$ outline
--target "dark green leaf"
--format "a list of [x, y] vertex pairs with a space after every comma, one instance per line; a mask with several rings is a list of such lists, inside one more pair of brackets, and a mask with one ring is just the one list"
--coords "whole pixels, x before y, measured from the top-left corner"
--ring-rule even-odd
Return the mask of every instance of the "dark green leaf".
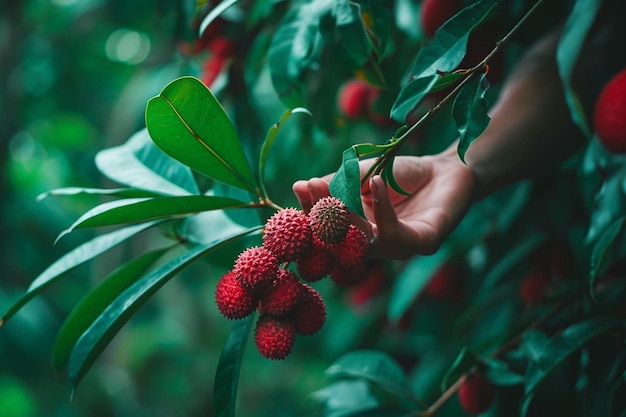
[[383, 170], [382, 175], [383, 180], [396, 192], [403, 195], [407, 196], [411, 196], [411, 194], [402, 188], [397, 182], [393, 174], [393, 165], [396, 158], [392, 158], [388, 164], [387, 164]]
[[524, 383], [525, 379], [524, 375], [521, 375], [510, 370], [508, 365], [504, 362], [492, 358], [488, 358], [483, 361], [488, 366], [485, 372], [486, 377], [493, 383], [498, 386], [509, 386], [518, 385]]
[[383, 145], [378, 145], [367, 143], [362, 144], [357, 144], [352, 147], [354, 147], [359, 158], [367, 158], [380, 155], [392, 145], [387, 144]]
[[103, 195], [124, 198], [137, 198], [160, 197], [162, 194], [144, 190], [129, 188], [106, 189], [71, 187], [66, 187], [52, 190], [39, 195], [36, 201], [40, 201], [51, 196], [63, 196], [86, 195]]
[[357, 0], [353, 2], [360, 6], [360, 14], [364, 27], [372, 48], [380, 61], [383, 57], [389, 41], [390, 35], [390, 28], [393, 27], [392, 19], [393, 19], [391, 8], [383, 2], [372, 0]]
[[206, 16], [203, 20], [199, 28], [199, 32], [198, 36], [202, 37], [205, 31], [210, 24], [212, 22], [219, 16], [227, 9], [239, 1], [237, 0], [222, 0], [219, 4], [212, 8], [210, 12]]
[[459, 92], [456, 97], [452, 107], [452, 114], [455, 120], [460, 138], [457, 150], [460, 159], [464, 162], [464, 156], [471, 143], [480, 136], [487, 126], [490, 120], [487, 114], [487, 105], [485, 99], [485, 94], [489, 86], [489, 83], [486, 77], [486, 72], [478, 76], [474, 76]]
[[90, 210], [79, 218], [67, 229], [60, 234], [57, 240], [77, 228], [83, 228], [105, 226], [127, 223], [141, 222], [166, 217], [188, 215], [205, 211], [249, 207], [250, 203], [224, 197], [203, 195], [199, 196], [164, 197], [145, 199], [132, 199], [120, 200], [104, 203]]
[[254, 314], [246, 319], [236, 321], [233, 326], [220, 356], [216, 371], [213, 395], [213, 412], [216, 417], [234, 417], [235, 413], [239, 375], [247, 341], [255, 316]]
[[256, 193], [256, 182], [234, 127], [221, 105], [209, 89], [198, 79], [189, 76], [176, 79], [166, 86], [159, 95], [149, 100], [146, 109], [146, 125], [151, 137], [157, 146], [170, 156], [193, 169], [215, 180]]
[[441, 382], [441, 391], [444, 392], [460, 378], [467, 373], [473, 368], [481, 363], [480, 357], [467, 347], [464, 347], [461, 351], [452, 365], [444, 375]]
[[387, 354], [379, 351], [367, 350], [350, 352], [342, 356], [329, 367], [325, 372], [327, 376], [334, 379], [345, 378], [362, 378], [382, 389], [398, 396], [407, 398], [411, 396], [408, 381], [401, 367]]
[[324, 417], [341, 417], [347, 414], [357, 412], [365, 412], [378, 406], [378, 402], [373, 393], [368, 382], [362, 379], [347, 379], [337, 381], [330, 384], [326, 387], [312, 393], [312, 397], [315, 401], [324, 405], [325, 409]]
[[151, 267], [169, 248], [165, 248], [148, 252], [122, 265], [110, 274], [97, 286], [92, 290], [75, 306], [70, 314], [66, 319], [58, 332], [53, 352], [53, 363], [58, 372], [67, 365], [72, 349], [79, 338], [92, 323], [117, 296], [131, 285]]
[[423, 256], [414, 257], [398, 275], [393, 282], [388, 307], [388, 316], [391, 321], [398, 321], [410, 307], [416, 298], [428, 282], [434, 273], [451, 255], [451, 250], [447, 245], [443, 245], [435, 254], [428, 256]]
[[117, 297], [81, 336], [74, 347], [70, 356], [68, 367], [71, 385], [74, 390], [98, 357], [121, 328], [142, 305], [167, 282], [191, 264], [217, 248], [259, 230], [259, 228], [255, 228], [226, 238], [218, 239], [208, 244], [195, 246], [162, 266], [143, 276]]
[[624, 165], [609, 173], [604, 172], [604, 181], [597, 193], [595, 197], [595, 205], [592, 212], [588, 231], [585, 239], [587, 243], [593, 245], [606, 229], [611, 224], [623, 216], [626, 211], [626, 191], [623, 184], [626, 182], [626, 165]]
[[563, 28], [557, 49], [557, 62], [559, 71], [565, 91], [565, 97], [573, 120], [587, 136], [592, 135], [586, 119], [584, 109], [580, 100], [577, 94], [573, 89], [571, 83], [571, 79], [583, 45], [589, 31], [593, 23], [602, 2], [595, 0], [577, 0]]
[[351, 59], [355, 67], [360, 67], [368, 60], [372, 52], [371, 46], [366, 35], [365, 29], [361, 20], [360, 10], [360, 6], [346, 0], [336, 0], [334, 3], [333, 12], [336, 22], [336, 30], [341, 40], [341, 48], [343, 53]]
[[309, 116], [313, 116], [306, 108], [297, 108], [285, 111], [279, 121], [275, 124], [271, 126], [267, 133], [264, 141], [261, 147], [259, 158], [259, 179], [263, 192], [267, 196], [264, 183], [264, 172], [267, 160], [274, 142], [283, 125], [293, 114], [302, 113], [308, 114]]
[[341, 200], [350, 211], [363, 217], [364, 215], [361, 199], [360, 170], [359, 161], [355, 147], [350, 147], [343, 152], [342, 160], [342, 164], [333, 177], [329, 185], [330, 193]]
[[614, 246], [618, 237], [623, 236], [624, 227], [626, 224], [626, 217], [621, 217], [606, 228], [594, 244], [591, 255], [591, 262], [589, 280], [590, 289], [593, 291], [593, 287], [597, 277], [603, 274], [612, 263], [614, 252]]
[[36, 277], [27, 290], [27, 292], [13, 304], [0, 320], [0, 326], [4, 323], [17, 312], [31, 299], [37, 295], [48, 286], [76, 267], [112, 248], [142, 231], [147, 229], [159, 223], [159, 221], [155, 221], [127, 227], [97, 237], [75, 248], [57, 260]]
[[99, 151], [96, 155], [95, 162], [99, 170], [112, 181], [138, 189], [147, 190], [163, 195], [177, 195], [200, 194], [190, 169], [165, 154], [153, 144], [146, 128], [136, 133], [125, 144]]
[[408, 115], [431, 90], [436, 84], [439, 77], [437, 74], [432, 74], [424, 77], [413, 79], [401, 89], [391, 109], [391, 117], [395, 120], [401, 123], [404, 123]]
[[595, 338], [619, 326], [621, 322], [617, 319], [612, 317], [597, 317], [581, 322], [577, 323], [567, 328], [561, 333], [553, 337], [538, 350], [533, 352], [529, 359], [529, 363], [526, 374], [525, 395], [520, 407], [520, 413], [522, 417], [525, 417], [532, 399], [535, 391], [541, 382], [559, 365], [573, 353]]

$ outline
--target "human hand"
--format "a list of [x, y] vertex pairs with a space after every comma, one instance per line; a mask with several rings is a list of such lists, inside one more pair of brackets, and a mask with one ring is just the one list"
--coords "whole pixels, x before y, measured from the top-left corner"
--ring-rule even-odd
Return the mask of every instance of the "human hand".
[[[366, 220], [354, 215], [353, 222], [365, 232], [370, 239], [370, 256], [394, 259], [407, 259], [416, 254], [425, 255], [435, 253], [443, 241], [463, 217], [473, 200], [477, 181], [471, 168], [461, 162], [455, 152], [445, 152], [437, 155], [420, 157], [408, 156], [398, 156], [394, 162], [394, 176], [399, 185], [412, 195], [408, 196], [396, 192], [385, 184], [380, 176], [374, 176], [361, 188], [361, 196]], [[328, 187], [333, 174], [324, 177], [298, 181], [293, 184], [293, 190], [305, 212], [309, 211], [313, 204], [322, 197], [329, 195]], [[359, 162], [362, 177], [374, 161], [366, 160]]]

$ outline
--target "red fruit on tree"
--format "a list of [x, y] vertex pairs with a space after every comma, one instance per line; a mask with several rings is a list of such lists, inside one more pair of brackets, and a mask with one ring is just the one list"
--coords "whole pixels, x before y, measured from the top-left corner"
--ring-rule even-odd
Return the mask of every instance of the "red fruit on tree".
[[349, 213], [344, 203], [336, 197], [328, 196], [320, 199], [314, 204], [308, 214], [312, 233], [317, 238], [324, 243], [331, 244], [338, 243], [344, 239], [350, 226], [350, 220]]
[[615, 153], [626, 153], [626, 68], [612, 78], [608, 82], [602, 89], [595, 105], [594, 114], [594, 128], [599, 140], [606, 148]]
[[423, 33], [428, 37], [433, 37], [437, 29], [450, 18], [455, 14], [461, 10], [463, 6], [461, 0], [425, 0], [421, 2], [420, 17], [420, 21]]
[[462, 296], [463, 290], [463, 278], [461, 269], [452, 263], [446, 263], [439, 268], [432, 276], [424, 289], [424, 294], [434, 299], [441, 300], [457, 300]]
[[531, 305], [535, 305], [541, 301], [550, 285], [550, 276], [549, 272], [543, 269], [533, 269], [522, 281], [520, 288], [520, 297], [524, 304], [531, 306]]
[[252, 247], [241, 252], [236, 260], [232, 270], [243, 287], [256, 291], [268, 287], [274, 280], [277, 276], [278, 270], [278, 259], [270, 251], [263, 247]]
[[201, 81], [208, 87], [210, 88], [218, 77], [224, 68], [225, 60], [218, 56], [211, 56], [205, 60], [203, 64], [202, 69], [200, 76]]
[[338, 97], [338, 106], [340, 111], [346, 116], [351, 119], [356, 119], [365, 116], [367, 112], [368, 98], [371, 90], [371, 86], [362, 80], [356, 79], [346, 82], [340, 89]]
[[368, 245], [368, 239], [364, 232], [350, 223], [347, 233], [342, 241], [332, 246], [332, 252], [336, 262], [339, 266], [347, 268], [355, 268], [360, 271], [365, 267], [366, 252]]
[[276, 316], [284, 314], [293, 309], [299, 300], [302, 290], [300, 283], [296, 275], [292, 272], [280, 267], [277, 277], [272, 286], [265, 290], [259, 305], [259, 309], [262, 314], [267, 314]]
[[208, 45], [208, 49], [213, 55], [222, 59], [226, 59], [232, 57], [235, 53], [235, 44], [231, 40], [224, 36], [218, 36], [210, 41]]
[[293, 320], [284, 317], [280, 318], [267, 315], [261, 315], [256, 322], [254, 333], [255, 343], [259, 352], [268, 359], [278, 360], [286, 358], [290, 354], [295, 341], [296, 330]]
[[458, 397], [462, 407], [467, 412], [473, 414], [479, 414], [484, 412], [490, 408], [493, 403], [495, 396], [495, 386], [482, 375], [480, 374], [471, 374], [466, 376], [466, 377], [459, 389], [458, 393]]
[[216, 286], [215, 295], [215, 301], [220, 312], [228, 319], [240, 319], [249, 316], [256, 309], [257, 300], [254, 294], [249, 290], [243, 288], [233, 272], [229, 271], [221, 277]]
[[364, 277], [361, 282], [350, 291], [349, 296], [350, 301], [353, 306], [358, 306], [368, 302], [379, 294], [385, 285], [385, 273], [383, 264], [379, 262], [369, 266], [364, 273]]
[[326, 305], [320, 293], [308, 284], [301, 283], [302, 289], [301, 298], [293, 312], [295, 323], [297, 333], [304, 335], [312, 335], [321, 330], [326, 320]]
[[299, 257], [307, 252], [312, 243], [312, 235], [308, 217], [303, 211], [295, 208], [286, 208], [275, 213], [267, 220], [264, 231], [263, 240], [263, 246], [273, 253], [280, 261], [295, 261]]
[[334, 260], [328, 246], [315, 237], [313, 237], [311, 246], [308, 253], [304, 254], [297, 259], [296, 262], [297, 271], [302, 279], [309, 282], [316, 282], [327, 276], [330, 272], [334, 264]]

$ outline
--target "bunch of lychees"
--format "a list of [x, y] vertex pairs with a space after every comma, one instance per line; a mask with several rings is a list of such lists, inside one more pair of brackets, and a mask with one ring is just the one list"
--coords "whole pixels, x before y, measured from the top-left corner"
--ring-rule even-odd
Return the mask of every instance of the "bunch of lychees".
[[308, 214], [299, 209], [291, 208], [280, 210], [270, 217], [265, 224], [262, 246], [251, 247], [240, 253], [231, 270], [222, 276], [217, 285], [215, 293], [217, 306], [222, 314], [228, 319], [240, 319], [248, 316], [258, 309], [260, 314], [254, 332], [256, 345], [260, 353], [269, 359], [284, 359], [292, 350], [296, 334], [309, 335], [317, 333], [324, 325], [326, 318], [326, 307], [321, 294], [309, 284], [328, 276], [339, 286], [347, 286], [357, 284], [363, 276], [368, 241], [366, 235], [351, 223], [348, 210], [338, 198], [330, 196], [321, 199], [313, 206]]

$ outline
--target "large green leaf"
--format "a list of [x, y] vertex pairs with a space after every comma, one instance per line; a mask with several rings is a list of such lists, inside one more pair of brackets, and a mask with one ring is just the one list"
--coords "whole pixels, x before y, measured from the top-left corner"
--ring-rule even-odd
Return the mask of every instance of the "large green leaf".
[[436, 84], [440, 76], [436, 74], [432, 74], [422, 77], [413, 79], [401, 89], [391, 109], [391, 117], [395, 120], [401, 123], [405, 122], [407, 116], [427, 94], [431, 91]]
[[148, 270], [169, 248], [164, 248], [148, 252], [120, 266], [110, 274], [97, 286], [81, 299], [64, 322], [58, 333], [53, 351], [53, 363], [58, 372], [67, 365], [72, 350], [77, 340], [110, 303]]
[[410, 398], [411, 394], [409, 387], [409, 383], [402, 369], [390, 356], [383, 352], [371, 350], [360, 350], [350, 352], [342, 356], [329, 367], [325, 372], [327, 376], [334, 379], [347, 378], [361, 378], [378, 387], [393, 394], [401, 397]]
[[414, 257], [398, 275], [392, 285], [387, 314], [390, 320], [395, 321], [399, 320], [408, 309], [436, 271], [451, 255], [451, 251], [449, 245], [443, 245], [434, 255], [421, 257], [423, 256]]
[[599, 237], [603, 234], [607, 227], [615, 221], [623, 216], [626, 211], [626, 189], [624, 189], [624, 183], [626, 183], [626, 166], [622, 165], [615, 172], [604, 172], [604, 180], [595, 197], [595, 205], [592, 212], [587, 233], [585, 239], [587, 243], [594, 244]]
[[154, 145], [146, 129], [143, 129], [136, 133], [124, 144], [99, 151], [96, 155], [95, 161], [96, 165], [103, 175], [116, 182], [134, 188], [151, 191], [163, 195], [176, 195], [199, 194], [198, 188], [190, 169], [165, 154]]
[[27, 290], [26, 293], [19, 298], [0, 319], [0, 325], [2, 325], [16, 313], [30, 300], [37, 295], [44, 289], [55, 282], [65, 274], [78, 266], [110, 249], [137, 234], [159, 223], [161, 221], [153, 221], [123, 228], [107, 234], [101, 235], [79, 246], [67, 253], [52, 264], [36, 277]]
[[79, 383], [101, 353], [121, 328], [142, 305], [168, 281], [194, 262], [216, 249], [229, 243], [259, 230], [259, 228], [255, 228], [224, 238], [218, 239], [208, 244], [195, 246], [158, 268], [143, 276], [118, 296], [102, 313], [81, 336], [75, 345], [69, 358], [68, 371], [73, 390], [75, 390]]
[[336, 0], [334, 6], [333, 14], [335, 18], [336, 28], [337, 33], [341, 41], [341, 49], [352, 61], [355, 67], [359, 67], [365, 64], [372, 52], [372, 48], [365, 31], [365, 28], [361, 19], [360, 6], [347, 0]]
[[[606, 228], [597, 240], [593, 246], [591, 256], [591, 262], [589, 278], [589, 286], [593, 292], [593, 287], [597, 277], [603, 274], [611, 264], [615, 256], [615, 245], [624, 240], [624, 236], [623, 232], [626, 225], [626, 217], [621, 217]], [[617, 237], [622, 237], [621, 241]]]
[[301, 78], [305, 71], [317, 63], [323, 44], [322, 38], [319, 27], [321, 17], [330, 14], [334, 4], [334, 0], [313, 0], [290, 11], [273, 36], [268, 53], [268, 60], [271, 79], [275, 90], [283, 104], [289, 108], [305, 106], [303, 95], [303, 86]]
[[279, 121], [270, 127], [267, 133], [264, 141], [261, 147], [259, 158], [259, 181], [264, 194], [267, 198], [267, 193], [265, 189], [264, 176], [264, 172], [267, 160], [274, 142], [281, 128], [288, 119], [294, 114], [301, 113], [305, 113], [311, 116], [311, 114], [306, 108], [296, 108], [285, 111]]
[[520, 413], [522, 417], [525, 417], [530, 403], [539, 384], [558, 366], [573, 353], [595, 338], [619, 326], [621, 321], [612, 317], [596, 317], [575, 324], [567, 328], [562, 332], [553, 337], [538, 350], [529, 356], [529, 363], [526, 374], [525, 395], [520, 407]]
[[473, 141], [479, 137], [486, 128], [490, 120], [487, 114], [487, 105], [485, 99], [485, 94], [489, 86], [489, 83], [486, 77], [486, 72], [478, 76], [473, 76], [469, 83], [465, 85], [457, 95], [454, 101], [452, 109], [452, 114], [457, 126], [459, 137], [459, 143], [457, 149], [458, 154], [461, 160], [465, 162], [464, 157], [466, 152]]
[[48, 191], [37, 196], [37, 201], [40, 201], [51, 196], [63, 196], [86, 195], [100, 195], [124, 198], [139, 198], [158, 197], [163, 195], [161, 194], [146, 190], [130, 188], [100, 189], [96, 188], [66, 187]]
[[214, 380], [213, 401], [213, 412], [216, 417], [235, 417], [235, 411], [239, 376], [245, 348], [251, 328], [255, 318], [255, 314], [243, 320], [236, 321], [232, 328], [219, 359]]
[[571, 79], [583, 45], [589, 31], [593, 23], [602, 2], [595, 0], [577, 0], [572, 11], [569, 16], [561, 33], [556, 55], [559, 72], [565, 91], [565, 96], [570, 112], [572, 119], [587, 136], [591, 136], [591, 131], [586, 120], [584, 109], [580, 100], [577, 94], [573, 89], [571, 83]]
[[390, 30], [393, 26], [392, 21], [393, 18], [391, 8], [383, 2], [372, 0], [358, 0], [351, 2], [359, 5], [361, 19], [372, 48], [380, 61], [383, 57], [390, 39]]
[[83, 228], [114, 225], [118, 224], [140, 222], [167, 217], [188, 215], [205, 211], [249, 207], [250, 203], [225, 197], [203, 195], [199, 196], [165, 197], [142, 199], [130, 199], [120, 200], [104, 203], [95, 207], [83, 215], [59, 235], [58, 239], [78, 228]]
[[344, 150], [342, 158], [342, 164], [333, 177], [329, 185], [329, 189], [331, 194], [343, 201], [347, 208], [351, 211], [363, 217], [364, 215], [361, 198], [360, 171], [358, 155], [354, 146]]
[[159, 95], [150, 99], [146, 108], [146, 125], [149, 133], [156, 145], [173, 158], [201, 173], [216, 180], [255, 193], [257, 188], [255, 179], [235, 129], [220, 103], [208, 88], [197, 78], [186, 76], [177, 79], [168, 84]]

